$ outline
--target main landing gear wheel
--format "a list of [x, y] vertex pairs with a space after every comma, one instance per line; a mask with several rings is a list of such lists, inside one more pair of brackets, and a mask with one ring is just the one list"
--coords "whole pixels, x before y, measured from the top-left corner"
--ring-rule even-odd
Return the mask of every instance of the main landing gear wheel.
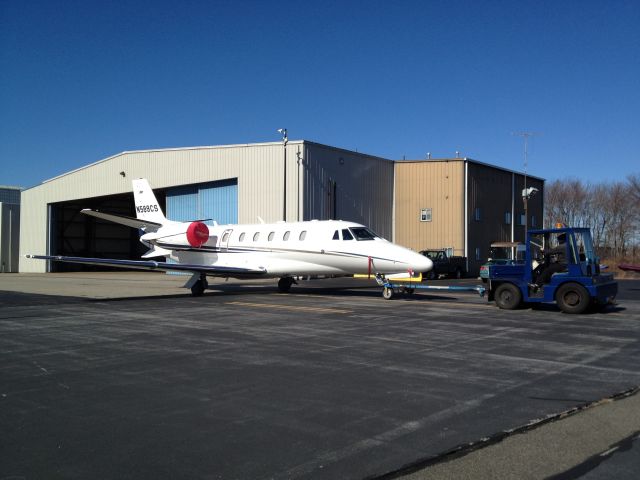
[[290, 291], [292, 284], [297, 283], [292, 277], [282, 277], [278, 282], [278, 288], [281, 293], [287, 293]]
[[504, 283], [497, 288], [495, 294], [495, 299], [496, 303], [499, 308], [511, 310], [515, 309], [520, 305], [522, 298], [520, 290], [516, 285], [509, 283]]
[[384, 287], [382, 292], [383, 298], [387, 299], [388, 300], [392, 298], [394, 294], [394, 290], [393, 289], [388, 287]]
[[556, 302], [559, 307], [564, 313], [575, 314], [583, 313], [590, 306], [590, 299], [587, 290], [582, 286], [576, 283], [567, 283], [559, 287], [556, 293]]
[[197, 280], [191, 288], [192, 296], [197, 297], [202, 296], [205, 290], [208, 286], [207, 282], [205, 278], [200, 278], [202, 279]]

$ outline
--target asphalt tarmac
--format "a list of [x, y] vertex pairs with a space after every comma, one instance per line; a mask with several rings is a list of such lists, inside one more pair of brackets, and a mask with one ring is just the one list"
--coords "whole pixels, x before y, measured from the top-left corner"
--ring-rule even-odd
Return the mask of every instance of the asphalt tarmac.
[[503, 312], [472, 293], [423, 293], [384, 301], [378, 288], [365, 281], [349, 279], [304, 282], [287, 295], [277, 293], [275, 282], [223, 283], [196, 299], [179, 289], [185, 277], [143, 273], [88, 274], [0, 275], [0, 478], [208, 478], [239, 479], [282, 478], [546, 478], [622, 478], [640, 468], [638, 456], [640, 361], [640, 281], [622, 281], [618, 304], [600, 313], [565, 315], [552, 306]]

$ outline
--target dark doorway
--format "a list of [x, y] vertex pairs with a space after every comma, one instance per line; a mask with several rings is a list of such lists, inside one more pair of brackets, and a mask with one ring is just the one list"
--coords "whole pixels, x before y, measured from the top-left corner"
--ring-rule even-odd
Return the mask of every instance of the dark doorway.
[[[82, 214], [80, 210], [87, 208], [113, 214], [135, 217], [133, 193], [77, 200], [52, 204], [49, 228], [51, 241], [49, 253], [55, 255], [138, 260], [148, 250], [139, 241], [139, 231], [129, 227]], [[109, 267], [57, 262], [51, 262], [51, 271], [56, 272], [79, 271], [96, 271], [123, 270]], [[163, 210], [165, 199], [164, 191], [154, 191]]]

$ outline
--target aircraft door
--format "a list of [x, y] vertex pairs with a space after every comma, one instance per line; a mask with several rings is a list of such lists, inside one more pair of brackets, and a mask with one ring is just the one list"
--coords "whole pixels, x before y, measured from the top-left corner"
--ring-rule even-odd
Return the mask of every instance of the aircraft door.
[[232, 229], [228, 229], [223, 232], [221, 236], [220, 247], [220, 252], [224, 252], [228, 251], [228, 246], [231, 235], [233, 230]]

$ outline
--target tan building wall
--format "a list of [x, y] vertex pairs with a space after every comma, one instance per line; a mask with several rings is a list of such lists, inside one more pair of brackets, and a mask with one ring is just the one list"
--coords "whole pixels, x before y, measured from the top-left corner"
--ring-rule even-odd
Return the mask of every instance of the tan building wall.
[[[491, 243], [498, 241], [524, 241], [524, 224], [520, 222], [524, 211], [521, 191], [524, 187], [524, 175], [470, 159], [403, 161], [395, 163], [395, 242], [416, 250], [448, 248], [453, 250], [453, 255], [468, 257], [468, 273], [473, 276], [478, 275], [480, 267], [488, 257]], [[542, 228], [543, 195], [544, 180], [534, 177], [527, 177], [527, 186], [536, 187], [540, 191], [531, 198], [528, 204], [528, 224], [530, 228]], [[420, 221], [421, 209], [431, 209], [431, 221]]]
[[[417, 250], [436, 248], [454, 248], [454, 255], [464, 255], [464, 161], [439, 161], [395, 162], [395, 243]], [[421, 209], [431, 209], [431, 221], [421, 221]]]

